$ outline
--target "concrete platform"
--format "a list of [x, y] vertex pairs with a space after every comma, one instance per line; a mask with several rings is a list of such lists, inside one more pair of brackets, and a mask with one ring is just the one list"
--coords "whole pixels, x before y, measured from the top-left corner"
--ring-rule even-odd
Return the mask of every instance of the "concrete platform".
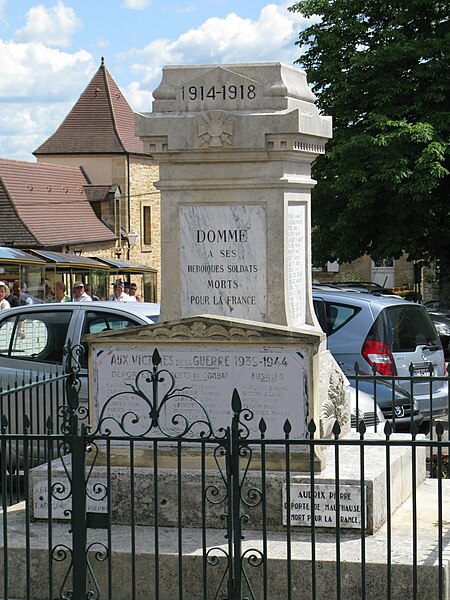
[[[132, 597], [131, 584], [131, 567], [136, 569], [136, 599], [155, 599], [155, 528], [148, 526], [136, 526], [134, 555], [131, 550], [131, 527], [123, 525], [114, 525], [111, 532], [112, 564], [112, 599], [128, 600]], [[334, 531], [326, 532], [316, 531], [316, 581], [317, 600], [329, 600], [336, 597], [336, 552], [339, 547], [340, 563], [341, 597], [354, 600], [361, 597], [361, 562], [362, 540], [359, 532], [342, 531], [339, 542]], [[176, 600], [179, 596], [179, 584], [184, 588], [184, 599], [203, 600], [203, 555], [201, 529], [182, 529], [182, 558], [184, 581], [180, 584], [178, 576], [178, 541], [176, 528], [158, 528], [159, 555], [158, 562], [161, 600]], [[417, 488], [417, 555], [416, 559], [417, 598], [431, 600], [439, 598], [438, 528], [438, 480], [427, 480]], [[414, 558], [413, 553], [413, 502], [410, 498], [393, 515], [391, 531], [392, 600], [406, 600], [413, 597]], [[29, 531], [29, 560], [31, 568], [31, 582], [30, 597], [36, 600], [49, 600], [49, 548], [57, 545], [71, 547], [70, 523], [52, 523], [50, 543], [48, 522], [33, 522]], [[26, 599], [25, 507], [23, 503], [8, 510], [9, 598]], [[387, 548], [388, 530], [386, 524], [373, 535], [365, 537], [366, 595], [367, 600], [384, 600], [387, 596]], [[293, 530], [290, 547], [292, 555], [292, 597], [311, 598], [311, 530]], [[267, 550], [268, 598], [281, 600], [287, 597], [287, 576], [286, 561], [288, 544], [285, 532], [269, 532]], [[214, 598], [226, 565], [224, 560], [228, 548], [224, 530], [209, 529], [206, 535], [206, 546], [218, 562], [217, 566], [207, 566], [208, 598]], [[444, 479], [442, 483], [443, 599], [449, 599], [450, 523], [450, 481]], [[107, 543], [107, 531], [98, 529], [89, 529], [89, 543], [94, 544], [89, 554], [100, 590], [100, 599], [108, 597], [107, 561], [95, 562], [94, 552], [102, 549], [98, 543]], [[53, 562], [53, 598], [60, 598], [59, 588], [70, 562], [69, 555], [64, 562]], [[251, 579], [255, 598], [262, 598], [262, 566], [251, 566], [246, 562], [245, 569]], [[259, 556], [250, 549], [262, 550], [261, 533], [248, 530], [242, 547], [249, 555]], [[4, 582], [3, 555], [0, 559], [0, 581]]]

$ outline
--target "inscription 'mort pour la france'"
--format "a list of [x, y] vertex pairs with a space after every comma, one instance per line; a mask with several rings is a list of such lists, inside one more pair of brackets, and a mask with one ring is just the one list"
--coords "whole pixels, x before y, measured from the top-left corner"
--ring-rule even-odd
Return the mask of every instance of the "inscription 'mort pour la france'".
[[258, 205], [236, 206], [203, 206], [181, 207], [180, 218], [182, 297], [182, 315], [187, 316], [202, 313], [216, 314], [260, 321], [265, 321], [267, 306], [266, 273], [266, 217], [264, 207]]

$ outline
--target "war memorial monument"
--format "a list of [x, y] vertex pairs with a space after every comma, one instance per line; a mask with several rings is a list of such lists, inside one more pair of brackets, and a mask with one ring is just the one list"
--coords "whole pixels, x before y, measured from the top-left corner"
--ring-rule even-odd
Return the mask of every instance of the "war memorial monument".
[[[244, 548], [262, 544], [261, 529], [272, 533], [263, 560], [272, 577], [270, 599], [285, 598], [286, 531], [296, 539], [292, 560], [295, 585], [303, 581], [307, 592], [311, 577], [311, 529], [320, 533], [320, 572], [317, 577], [318, 598], [327, 599], [336, 562], [336, 531], [349, 534], [339, 560], [346, 564], [343, 590], [351, 598], [360, 588], [359, 540], [352, 532], [364, 531], [370, 568], [376, 570], [385, 558], [379, 531], [411, 495], [411, 449], [393, 447], [387, 469], [384, 448], [375, 445], [366, 449], [363, 459], [355, 447], [340, 446], [338, 466], [333, 451], [325, 443], [308, 446], [311, 422], [316, 423], [316, 437], [324, 441], [333, 437], [333, 426], [338, 421], [340, 436], [351, 438], [348, 383], [328, 351], [325, 336], [317, 322], [312, 305], [311, 230], [311, 165], [332, 135], [332, 119], [319, 113], [304, 71], [278, 63], [254, 64], [166, 66], [150, 113], [136, 115], [136, 131], [159, 166], [161, 201], [161, 317], [156, 325], [88, 336], [91, 425], [106, 423], [110, 436], [119, 438], [123, 423], [138, 437], [152, 430], [154, 421], [170, 436], [156, 455], [153, 444], [132, 451], [112, 438], [90, 474], [90, 485], [109, 486], [108, 498], [88, 510], [107, 515], [118, 532], [132, 523], [143, 528], [158, 526], [165, 529], [158, 560], [162, 569], [175, 563], [178, 533], [182, 516], [186, 598], [201, 598], [199, 564], [207, 558], [199, 540], [206, 521], [215, 560], [225, 552], [223, 514], [204, 504], [203, 489], [219, 489], [221, 482], [215, 466], [227, 473], [237, 466], [207, 451], [202, 453], [177, 437], [177, 424], [204, 421], [203, 410], [214, 434], [228, 429], [238, 405], [253, 413], [246, 425], [249, 438], [288, 439], [294, 441], [287, 468], [285, 447], [270, 445], [254, 452], [244, 476], [252, 491], [263, 489], [265, 501], [246, 522]], [[35, 519], [48, 518], [48, 505], [38, 503], [44, 494], [48, 472], [42, 466], [35, 470], [32, 495]], [[168, 400], [162, 410], [149, 412], [144, 391], [156, 367], [166, 374], [158, 380], [158, 392]], [[117, 600], [128, 597], [120, 591], [130, 550], [125, 542], [116, 544]], [[156, 550], [137, 540], [138, 569]], [[414, 480], [418, 486], [425, 478], [425, 455], [419, 452]], [[163, 598], [176, 598], [176, 579], [165, 575]], [[153, 589], [154, 579], [143, 569], [140, 585]], [[55, 504], [53, 516], [64, 519], [64, 506]], [[130, 466], [133, 462], [133, 503], [130, 509]], [[55, 466], [53, 480], [64, 479], [62, 467]], [[386, 504], [386, 477], [390, 478], [390, 500]], [[391, 597], [403, 598], [400, 584]], [[411, 561], [407, 557], [398, 560], [401, 569]], [[179, 489], [186, 504], [180, 513]], [[217, 591], [217, 578], [211, 576], [211, 586]], [[172, 394], [172, 384], [183, 393]]]

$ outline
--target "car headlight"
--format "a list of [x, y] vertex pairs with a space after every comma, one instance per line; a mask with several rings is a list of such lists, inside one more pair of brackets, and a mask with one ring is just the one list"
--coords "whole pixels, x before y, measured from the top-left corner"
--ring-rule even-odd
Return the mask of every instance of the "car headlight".
[[414, 412], [418, 412], [419, 410], [419, 404], [417, 400], [414, 400], [413, 404], [413, 408]]

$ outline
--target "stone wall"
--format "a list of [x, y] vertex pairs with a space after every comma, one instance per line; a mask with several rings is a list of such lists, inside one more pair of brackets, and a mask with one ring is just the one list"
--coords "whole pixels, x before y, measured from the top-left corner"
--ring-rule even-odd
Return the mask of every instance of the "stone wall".
[[[318, 282], [325, 283], [332, 283], [335, 281], [372, 281], [372, 262], [369, 256], [364, 256], [350, 263], [340, 263], [338, 272], [315, 271], [313, 275], [313, 279]], [[395, 287], [410, 286], [412, 289], [414, 282], [414, 267], [412, 262], [408, 262], [404, 256], [398, 260], [394, 261], [395, 269]]]
[[[161, 241], [160, 232], [160, 194], [153, 184], [159, 177], [158, 167], [152, 159], [148, 158], [130, 159], [130, 229], [136, 231], [139, 236], [136, 246], [130, 250], [129, 260], [160, 270]], [[147, 246], [144, 242], [143, 219], [143, 206], [149, 206], [151, 211], [151, 244]], [[159, 291], [159, 274], [158, 277], [158, 300], [160, 296]]]

